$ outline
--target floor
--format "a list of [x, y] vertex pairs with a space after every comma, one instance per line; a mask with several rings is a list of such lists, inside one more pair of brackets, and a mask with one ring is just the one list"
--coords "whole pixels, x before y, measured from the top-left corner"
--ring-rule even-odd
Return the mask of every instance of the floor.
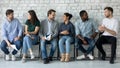
[[119, 68], [120, 66], [120, 58], [116, 59], [115, 64], [109, 64], [109, 62], [107, 59], [106, 61], [96, 60], [90, 61], [92, 60], [86, 60], [72, 61], [67, 63], [63, 62], [61, 62], [57, 60], [52, 61], [50, 64], [44, 64], [43, 65], [42, 60], [37, 59], [33, 60], [29, 60], [25, 63], [22, 63], [20, 59], [19, 59], [16, 61], [6, 61], [2, 58], [0, 58], [0, 68], [28, 68], [26, 67], [31, 68]]

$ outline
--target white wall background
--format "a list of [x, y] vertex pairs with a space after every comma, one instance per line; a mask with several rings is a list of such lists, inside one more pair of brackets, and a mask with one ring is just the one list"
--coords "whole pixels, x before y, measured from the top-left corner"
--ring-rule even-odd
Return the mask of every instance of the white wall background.
[[[22, 24], [26, 21], [27, 17], [26, 14], [27, 16], [27, 11], [32, 9], [35, 10], [37, 15], [40, 20], [40, 21], [44, 19], [45, 17], [46, 19], [47, 11], [50, 9], [55, 9], [56, 11], [56, 21], [57, 19], [60, 23], [61, 21], [61, 19], [64, 12], [68, 12], [72, 14], [73, 14], [72, 22], [74, 23], [79, 17], [79, 11], [84, 9], [85, 10], [88, 12], [89, 16], [89, 17], [93, 18], [96, 22], [97, 23], [102, 22], [100, 21], [104, 18], [103, 11], [104, 7], [109, 6], [113, 7], [114, 11], [114, 17], [118, 19], [120, 22], [120, 1], [118, 0], [1, 0], [0, 3], [0, 27], [2, 22], [5, 17], [5, 12], [6, 10], [11, 8], [12, 9], [13, 9], [15, 14], [14, 14], [16, 18], [18, 18]], [[118, 38], [117, 56], [118, 57], [120, 57], [120, 35]], [[0, 50], [0, 56], [3, 56], [3, 54]], [[0, 35], [0, 39], [1, 41], [1, 37]], [[108, 50], [111, 48], [107, 48]], [[0, 28], [1, 30], [1, 26]], [[96, 49], [95, 51], [97, 51]], [[96, 54], [97, 56], [97, 53]]]

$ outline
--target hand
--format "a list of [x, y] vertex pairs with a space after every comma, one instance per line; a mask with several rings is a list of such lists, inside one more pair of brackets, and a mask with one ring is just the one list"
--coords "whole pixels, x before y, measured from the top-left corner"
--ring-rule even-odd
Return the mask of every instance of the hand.
[[65, 34], [65, 35], [70, 33], [66, 30], [64, 31], [62, 31], [61, 34]]
[[14, 40], [15, 41], [19, 40], [21, 38], [19, 37], [15, 37]]
[[11, 43], [7, 42], [9, 43], [7, 43], [8, 47], [11, 47]]
[[82, 40], [84, 45], [87, 45], [87, 42], [84, 40]]
[[106, 27], [104, 26], [100, 26], [99, 25], [98, 30], [103, 31], [107, 30], [106, 29]]
[[91, 39], [95, 39], [96, 36], [95, 35], [91, 35]]
[[46, 40], [45, 37], [40, 38], [43, 40]]
[[28, 32], [28, 31], [23, 33], [26, 35], [31, 33]]

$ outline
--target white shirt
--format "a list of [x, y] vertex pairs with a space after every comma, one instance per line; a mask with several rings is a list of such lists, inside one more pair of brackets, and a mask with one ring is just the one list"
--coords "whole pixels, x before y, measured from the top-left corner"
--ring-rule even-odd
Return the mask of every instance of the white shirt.
[[[117, 35], [119, 30], [119, 25], [118, 21], [114, 18], [108, 19], [110, 18], [105, 18], [104, 20], [103, 18], [102, 25], [102, 26], [106, 26], [105, 27], [116, 32]], [[101, 35], [108, 36], [112, 36], [116, 37], [117, 36], [113, 35], [106, 31], [103, 31], [105, 32]]]

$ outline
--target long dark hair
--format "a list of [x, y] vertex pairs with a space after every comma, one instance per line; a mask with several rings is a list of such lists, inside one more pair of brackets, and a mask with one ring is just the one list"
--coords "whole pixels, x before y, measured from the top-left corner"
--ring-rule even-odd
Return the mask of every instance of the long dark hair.
[[28, 13], [30, 14], [31, 18], [29, 21], [31, 21], [29, 22], [33, 24], [37, 21], [39, 21], [36, 14], [34, 10], [29, 10]]

